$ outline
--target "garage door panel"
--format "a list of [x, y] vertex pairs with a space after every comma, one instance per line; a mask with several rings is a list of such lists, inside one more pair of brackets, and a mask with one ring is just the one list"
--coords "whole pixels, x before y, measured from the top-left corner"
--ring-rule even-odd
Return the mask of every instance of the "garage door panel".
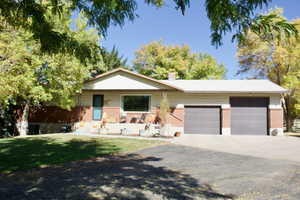
[[[244, 108], [232, 108], [232, 110], [233, 116], [235, 120], [253, 120], [258, 119], [255, 121], [264, 120], [265, 120], [267, 116], [267, 108], [250, 109]], [[245, 115], [247, 116], [245, 119]]]
[[185, 123], [184, 130], [185, 128], [185, 133], [190, 134], [219, 134], [220, 132], [220, 108], [216, 107], [185, 107]]
[[217, 128], [211, 128], [213, 129], [206, 128], [208, 129], [204, 128], [201, 128], [201, 130], [199, 129], [189, 129], [185, 131], [185, 134], [196, 134], [211, 135], [219, 135], [219, 129]]
[[268, 98], [261, 98], [263, 97], [255, 98], [241, 98], [236, 97], [230, 98], [231, 108], [231, 134], [236, 135], [267, 135], [267, 114]]

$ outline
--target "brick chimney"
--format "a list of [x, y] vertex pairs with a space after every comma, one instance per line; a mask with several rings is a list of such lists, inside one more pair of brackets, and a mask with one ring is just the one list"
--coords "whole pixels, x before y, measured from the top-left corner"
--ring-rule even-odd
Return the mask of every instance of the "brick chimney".
[[170, 72], [168, 75], [168, 80], [172, 81], [176, 80], [176, 72]]

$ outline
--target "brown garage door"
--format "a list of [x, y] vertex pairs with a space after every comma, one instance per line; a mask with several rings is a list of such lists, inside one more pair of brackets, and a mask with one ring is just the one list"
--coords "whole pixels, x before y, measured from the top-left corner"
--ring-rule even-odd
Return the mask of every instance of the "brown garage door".
[[185, 134], [220, 134], [220, 108], [218, 107], [204, 107], [186, 106], [185, 109], [184, 130]]
[[231, 111], [231, 135], [267, 135], [267, 108], [269, 103], [269, 99], [261, 97], [256, 98], [242, 97], [230, 97]]

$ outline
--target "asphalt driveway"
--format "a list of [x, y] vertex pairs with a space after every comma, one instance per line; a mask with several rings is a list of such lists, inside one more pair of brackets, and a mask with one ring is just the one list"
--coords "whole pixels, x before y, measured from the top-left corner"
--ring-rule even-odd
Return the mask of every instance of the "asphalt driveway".
[[191, 134], [187, 134], [182, 136], [175, 139], [174, 142], [176, 144], [184, 145], [192, 147], [196, 147], [209, 150], [230, 153], [240, 155], [244, 155], [262, 158], [274, 159], [279, 160], [285, 160], [292, 161], [300, 163], [300, 138], [298, 137], [278, 136], [274, 137], [270, 136], [222, 136], [209, 135]]
[[300, 199], [300, 163], [273, 159], [268, 159], [208, 150], [180, 145], [169, 144], [142, 150], [133, 154], [107, 157], [81, 161], [40, 169], [6, 175], [0, 175], [0, 199], [14, 199], [18, 200], [27, 199], [83, 199], [88, 200], [105, 199], [137, 199], [142, 200], [151, 199], [185, 199], [189, 200], [196, 199], [279, 199]]
[[277, 199], [300, 200], [300, 163], [296, 162], [273, 159], [257, 158], [257, 157], [233, 154], [179, 145], [167, 145], [144, 150], [139, 153], [145, 156], [155, 156], [161, 160], [158, 162], [147, 162], [155, 167], [166, 167], [188, 174], [201, 184], [208, 185], [219, 193], [226, 194], [230, 194], [235, 199], [256, 199], [269, 200]]

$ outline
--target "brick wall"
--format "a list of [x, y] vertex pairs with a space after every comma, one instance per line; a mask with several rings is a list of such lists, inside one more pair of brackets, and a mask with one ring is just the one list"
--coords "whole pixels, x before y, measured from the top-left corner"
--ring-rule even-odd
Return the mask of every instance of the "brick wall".
[[230, 108], [223, 108], [222, 111], [222, 128], [230, 128], [231, 126], [231, 112]]
[[171, 125], [172, 124], [174, 126], [179, 127], [183, 127], [184, 125], [184, 108], [173, 108], [175, 109], [171, 109], [171, 113], [169, 114], [168, 119]]
[[[44, 107], [37, 109], [30, 109], [29, 122], [34, 123], [72, 123], [82, 121], [92, 121], [92, 107], [88, 106], [78, 106], [69, 111], [53, 106], [47, 106], [49, 107]], [[144, 121], [155, 121], [156, 117], [159, 113], [159, 109], [153, 108], [150, 113], [134, 113], [134, 112], [126, 114], [126, 123], [138, 123], [140, 119], [144, 119]], [[168, 122], [174, 126], [179, 127], [184, 127], [184, 108], [173, 108], [168, 116]], [[116, 122], [120, 122], [120, 107], [103, 107], [103, 113], [105, 113], [105, 117], [107, 121], [112, 123]]]
[[119, 122], [120, 120], [120, 107], [103, 107], [103, 113], [105, 113], [106, 117], [108, 122], [114, 123], [115, 122]]
[[29, 120], [29, 122], [35, 122], [56, 123], [71, 123], [81, 121], [91, 121], [92, 119], [92, 108], [90, 107], [79, 107], [79, 106], [74, 108], [70, 111], [62, 109], [58, 107], [52, 106], [46, 106], [48, 107], [44, 107], [36, 109], [30, 109]]
[[269, 109], [269, 117], [270, 123], [269, 121], [270, 128], [283, 128], [283, 109]]
[[[54, 106], [51, 106], [38, 109], [30, 109], [29, 122], [34, 122], [57, 123], [71, 123], [81, 121], [92, 121], [92, 107], [86, 106], [79, 106], [74, 108], [70, 111], [65, 110]], [[283, 109], [269, 109], [269, 120], [270, 128], [283, 128]], [[184, 127], [184, 108], [173, 108], [170, 113], [168, 117], [168, 122], [174, 126], [180, 127]], [[134, 123], [138, 119], [142, 119], [151, 118], [154, 120], [160, 110], [155, 108], [149, 113], [126, 113], [126, 122], [130, 123], [130, 122]], [[120, 107], [103, 107], [103, 113], [106, 113], [106, 116], [109, 122], [120, 122]], [[230, 108], [225, 108], [227, 109], [222, 109], [222, 128], [230, 128], [231, 124], [230, 123]]]

